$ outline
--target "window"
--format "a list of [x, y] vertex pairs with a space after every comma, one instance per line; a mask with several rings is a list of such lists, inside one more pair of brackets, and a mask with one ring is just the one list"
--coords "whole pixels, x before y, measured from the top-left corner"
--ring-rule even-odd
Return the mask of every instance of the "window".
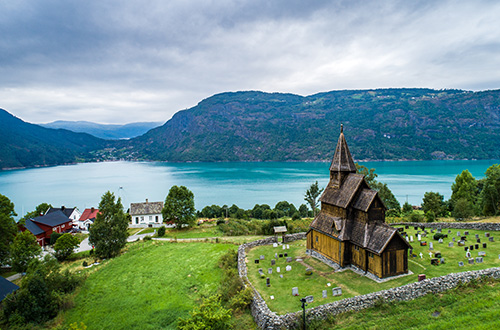
[[372, 252], [368, 252], [368, 257], [370, 258], [374, 258], [374, 254]]
[[354, 249], [357, 251], [359, 251], [359, 246], [355, 245], [354, 244]]
[[158, 222], [159, 221], [159, 217], [157, 216], [155, 216], [155, 222]]
[[139, 217], [135, 217], [137, 218], [134, 220], [136, 220], [136, 224], [140, 223], [139, 222]]
[[149, 220], [151, 223], [152, 217], [152, 216], [149, 216]]
[[144, 222], [144, 216], [141, 216], [141, 222]]
[[318, 241], [318, 236], [315, 237], [316, 241], [317, 243]]

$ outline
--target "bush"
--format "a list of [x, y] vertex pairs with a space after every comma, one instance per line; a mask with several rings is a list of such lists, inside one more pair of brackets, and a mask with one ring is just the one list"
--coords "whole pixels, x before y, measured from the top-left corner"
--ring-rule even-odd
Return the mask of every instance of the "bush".
[[434, 234], [433, 238], [434, 240], [438, 240], [442, 238], [445, 238], [446, 236], [446, 235], [441, 233], [438, 233]]
[[217, 226], [223, 224], [227, 223], [226, 222], [223, 218], [219, 218], [216, 223]]
[[143, 241], [148, 241], [152, 240], [151, 236], [144, 236]]
[[157, 234], [158, 234], [159, 237], [163, 237], [165, 235], [166, 231], [166, 230], [165, 226], [161, 226], [158, 230]]
[[292, 219], [293, 220], [300, 220], [301, 218], [301, 216], [299, 212], [295, 212], [294, 214], [293, 212]]
[[250, 287], [246, 287], [245, 289], [239, 291], [230, 301], [230, 305], [231, 309], [235, 310], [243, 310], [250, 306], [251, 301], [252, 303], [253, 295], [253, 291]]
[[82, 265], [83, 267], [87, 267], [88, 265], [87, 261], [83, 261]]
[[207, 329], [207, 330], [214, 329], [230, 329], [231, 311], [223, 307], [218, 296], [214, 295], [205, 299], [201, 305], [190, 312], [190, 316], [186, 319], [180, 318], [178, 324], [178, 328], [182, 330]]
[[54, 245], [59, 237], [61, 237], [63, 234], [55, 232], [53, 232], [50, 237], [50, 243], [48, 244], [53, 245]]

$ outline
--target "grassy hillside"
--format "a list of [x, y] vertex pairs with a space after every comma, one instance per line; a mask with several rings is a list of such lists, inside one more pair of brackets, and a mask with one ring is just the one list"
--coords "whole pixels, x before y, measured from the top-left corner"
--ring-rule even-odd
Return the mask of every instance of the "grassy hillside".
[[64, 317], [66, 325], [76, 322], [83, 322], [90, 329], [175, 329], [179, 317], [186, 317], [191, 309], [197, 304], [200, 298], [216, 292], [221, 279], [221, 271], [217, 265], [218, 258], [229, 249], [237, 249], [236, 245], [228, 244], [190, 243], [171, 243], [155, 241], [151, 242], [140, 242], [129, 246], [128, 251], [123, 255], [110, 261], [100, 270], [90, 275], [74, 300], [75, 305]]
[[345, 133], [351, 152], [357, 160], [434, 159], [494, 159], [500, 157], [500, 151], [496, 142], [500, 137], [500, 91], [470, 92], [457, 90], [406, 89], [379, 89], [375, 90], [351, 90], [326, 92], [305, 97], [291, 94], [252, 92], [222, 93], [201, 101], [197, 106], [177, 113], [164, 125], [130, 141], [130, 152], [135, 152], [146, 159], [167, 161], [302, 161], [306, 160], [321, 161], [331, 159], [338, 136], [341, 122], [345, 127]]

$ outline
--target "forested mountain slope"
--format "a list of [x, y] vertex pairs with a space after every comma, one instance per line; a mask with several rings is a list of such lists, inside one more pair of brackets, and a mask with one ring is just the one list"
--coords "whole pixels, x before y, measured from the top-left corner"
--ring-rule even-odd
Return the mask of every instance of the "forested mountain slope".
[[206, 99], [193, 108], [176, 113], [171, 120], [128, 143], [129, 148], [146, 159], [155, 160], [182, 161], [312, 161], [331, 160], [341, 122], [345, 127], [344, 132], [352, 153], [357, 160], [438, 159], [500, 159], [500, 91], [471, 92], [458, 90], [406, 89], [381, 89], [377, 90], [352, 90], [327, 92], [304, 97], [292, 94], [268, 93], [251, 91], [219, 94]]

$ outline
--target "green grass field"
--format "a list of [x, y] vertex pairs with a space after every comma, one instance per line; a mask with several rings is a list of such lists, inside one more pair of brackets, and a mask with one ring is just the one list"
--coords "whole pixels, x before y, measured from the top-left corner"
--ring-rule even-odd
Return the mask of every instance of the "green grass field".
[[65, 326], [77, 322], [82, 322], [90, 329], [175, 329], [179, 317], [186, 317], [191, 309], [196, 305], [201, 297], [215, 293], [220, 283], [221, 271], [217, 265], [219, 257], [229, 249], [237, 249], [236, 245], [228, 244], [190, 243], [173, 243], [157, 241], [139, 242], [129, 245], [126, 252], [119, 257], [106, 261], [90, 274], [74, 299], [74, 308], [67, 311], [63, 317]]
[[[251, 282], [261, 294], [272, 311], [282, 314], [300, 310], [300, 305], [299, 299], [308, 295], [314, 295], [314, 302], [309, 304], [309, 308], [342, 299], [399, 286], [417, 281], [417, 274], [425, 274], [429, 278], [445, 275], [451, 273], [483, 269], [500, 266], [500, 232], [490, 232], [496, 242], [489, 242], [484, 231], [469, 230], [467, 246], [476, 244], [475, 234], [479, 235], [481, 243], [486, 242], [488, 248], [471, 251], [472, 257], [478, 257], [478, 251], [485, 251], [484, 263], [469, 265], [466, 258], [464, 248], [457, 245], [458, 239], [457, 230], [463, 235], [464, 230], [458, 230], [452, 229], [449, 235], [447, 229], [442, 231], [450, 237], [444, 239], [443, 244], [433, 240], [430, 232], [423, 240], [434, 243], [434, 251], [440, 251], [445, 259], [445, 263], [435, 266], [430, 264], [429, 246], [420, 246], [415, 234], [413, 226], [405, 232], [414, 236], [413, 251], [417, 256], [413, 258], [409, 257], [409, 269], [415, 274], [389, 280], [383, 283], [378, 283], [364, 276], [359, 275], [349, 270], [335, 273], [332, 268], [305, 254], [305, 240], [296, 241], [290, 244], [290, 250], [284, 250], [280, 247], [274, 249], [271, 245], [257, 247], [248, 251], [247, 265], [248, 269], [248, 276]], [[292, 271], [286, 272], [286, 258], [278, 258], [272, 274], [267, 274], [267, 269], [271, 267], [270, 260], [274, 258], [274, 254], [286, 252], [293, 258], [302, 257], [304, 262], [300, 263], [295, 261], [291, 263]], [[331, 288], [338, 286], [342, 287], [343, 293], [341, 297], [332, 297]], [[292, 294], [292, 287], [299, 287], [299, 296], [295, 298]], [[306, 267], [314, 268], [313, 274], [309, 276], [304, 275]], [[257, 264], [253, 262], [261, 255], [265, 255], [265, 260]], [[322, 299], [322, 292], [325, 288], [329, 293], [329, 297]], [[259, 267], [263, 269], [265, 276], [261, 279], [258, 272]], [[454, 236], [457, 240], [452, 247], [448, 247], [448, 242], [451, 242]], [[266, 277], [271, 279], [271, 287], [266, 286]], [[276, 273], [276, 266], [280, 266], [282, 273]], [[463, 261], [465, 265], [460, 268], [458, 264], [459, 261]], [[424, 254], [422, 259], [417, 255]], [[274, 295], [274, 299], [269, 298]], [[282, 274], [283, 278], [278, 277]]]

